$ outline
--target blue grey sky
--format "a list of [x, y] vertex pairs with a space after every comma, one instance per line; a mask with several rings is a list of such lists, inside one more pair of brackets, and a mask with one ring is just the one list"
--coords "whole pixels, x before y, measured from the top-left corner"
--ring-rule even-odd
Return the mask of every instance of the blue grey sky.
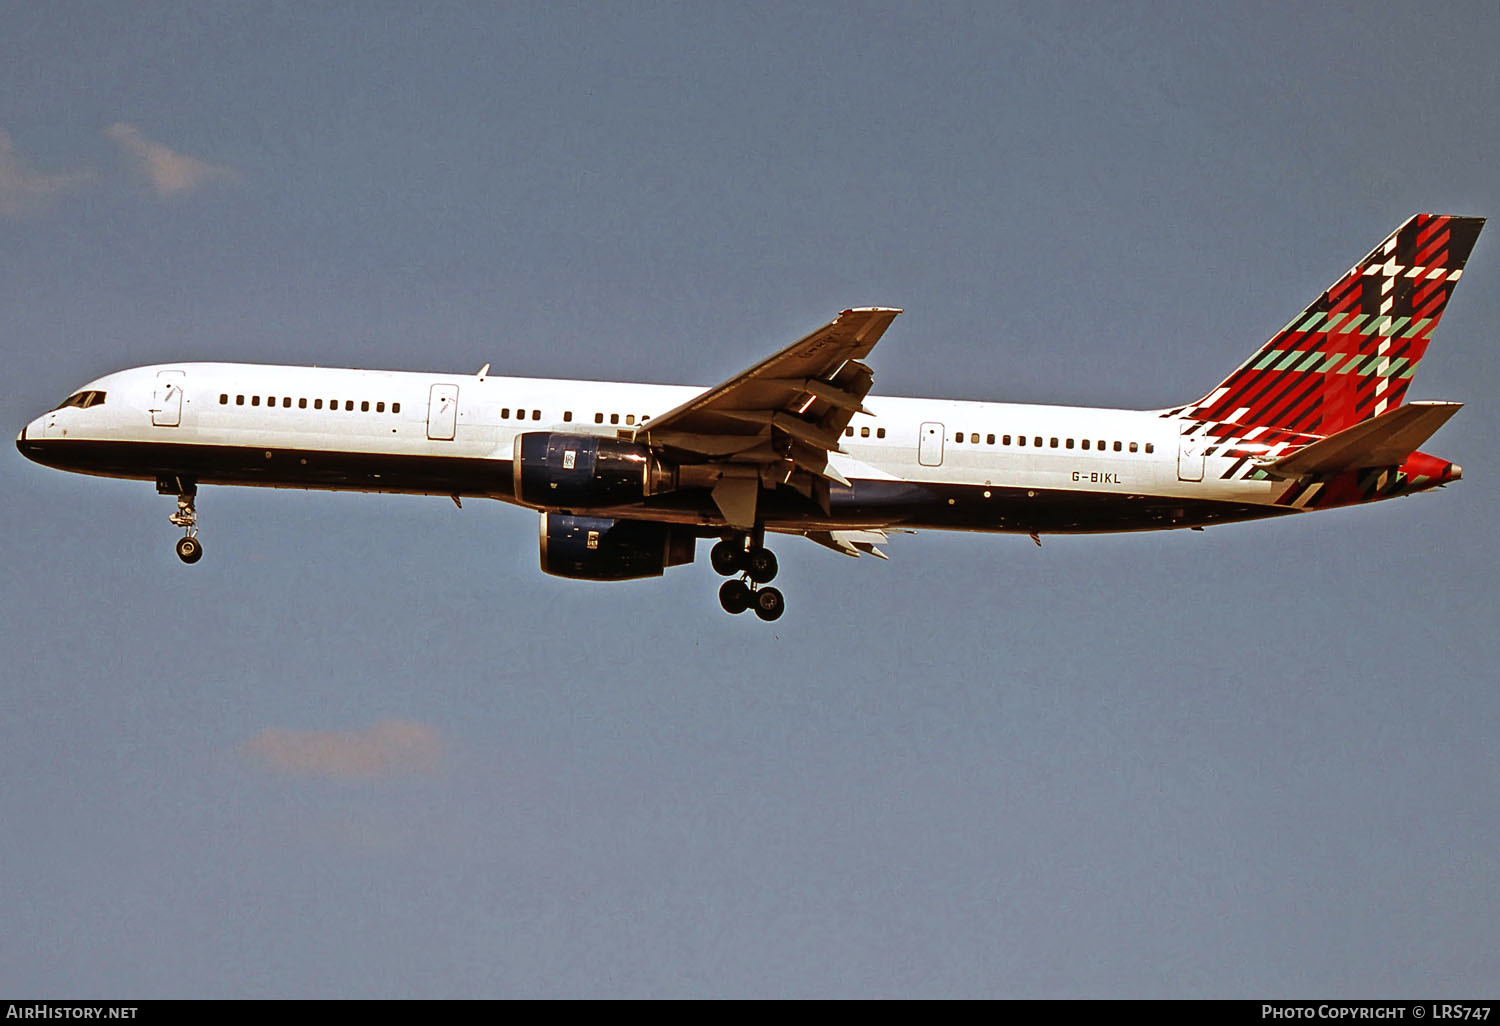
[[[184, 568], [155, 489], [0, 460], [7, 579], [0, 647], [0, 994], [78, 996], [1477, 996], [1500, 980], [1498, 505], [1500, 251], [1493, 226], [1480, 240], [1410, 395], [1470, 403], [1427, 447], [1466, 467], [1457, 486], [1375, 507], [1193, 532], [1050, 539], [930, 533], [892, 540], [889, 562], [847, 559], [795, 538], [778, 544], [789, 614], [774, 626], [720, 612], [707, 559], [646, 582], [589, 585], [541, 575], [534, 514], [495, 503], [207, 487], [199, 499], [206, 559]], [[877, 392], [1158, 409], [1200, 396], [1412, 212], [1500, 216], [1500, 7], [1489, 3], [1406, 4], [8, 4], [0, 13], [0, 419], [13, 430], [107, 370], [205, 358], [714, 384], [854, 304], [906, 308], [873, 355]]]

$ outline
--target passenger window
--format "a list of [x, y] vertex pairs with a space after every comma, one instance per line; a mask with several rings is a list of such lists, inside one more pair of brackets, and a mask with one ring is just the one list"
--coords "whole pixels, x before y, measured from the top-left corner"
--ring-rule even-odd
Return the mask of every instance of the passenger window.
[[251, 405], [254, 407], [258, 407], [260, 404], [261, 397], [257, 395], [251, 397]]
[[1058, 448], [1058, 437], [1050, 437], [1050, 448]]
[[219, 398], [219, 403], [222, 405], [228, 405], [228, 394], [221, 394]]
[[291, 397], [283, 397], [282, 402], [282, 408], [291, 408]]
[[531, 419], [534, 421], [540, 420], [541, 412], [540, 410], [533, 410]]
[[626, 425], [634, 425], [635, 421], [635, 415], [626, 415]]
[[1129, 451], [1132, 453], [1136, 453], [1138, 450], [1138, 443], [1134, 442], [1129, 442]]
[[391, 408], [392, 412], [398, 414], [400, 413], [400, 402], [393, 402]]
[[298, 399], [298, 409], [306, 409], [308, 405], [308, 400], [304, 397]]
[[237, 395], [235, 404], [238, 406], [243, 406], [245, 398], [243, 395]]
[[1009, 446], [1011, 443], [1011, 437], [1008, 433], [1002, 436], [1001, 443], [1002, 445]]
[[370, 406], [369, 401], [361, 401], [361, 407], [360, 405], [361, 412], [369, 412]]
[[597, 424], [602, 424], [604, 420], [604, 416], [603, 413], [596, 412], [594, 416], [594, 422]]
[[993, 434], [988, 434], [986, 437], [986, 444], [990, 445], [994, 445], [996, 442], [996, 436]]
[[957, 443], [962, 443], [964, 437], [962, 432], [956, 432], [954, 440]]
[[1025, 436], [1017, 436], [1017, 442], [1018, 446], [1024, 447], [1027, 443]]
[[564, 422], [571, 422], [573, 416], [572, 411], [565, 411], [563, 418]]
[[610, 423], [613, 425], [619, 425], [619, 413], [612, 413], [610, 416]]
[[1116, 440], [1113, 444], [1113, 449], [1116, 453], [1122, 451], [1122, 443]]
[[501, 413], [501, 419], [508, 419], [510, 416], [510, 408], [502, 408]]
[[323, 409], [323, 400], [320, 398], [314, 400], [314, 409], [319, 410]]
[[1154, 443], [1148, 442], [1145, 445], [1145, 452], [1149, 454], [1154, 452]]
[[846, 437], [854, 437], [854, 429], [851, 425], [851, 427], [846, 427], [844, 433]]
[[1070, 449], [1074, 449], [1074, 439], [1068, 437], [1065, 441], [1065, 448]]
[[352, 412], [354, 405], [354, 401], [350, 400], [345, 400], [345, 412]]
[[878, 428], [876, 433], [877, 437], [882, 439], [886, 437], [886, 429], [882, 428]]
[[1090, 440], [1084, 438], [1081, 442], [1081, 448], [1086, 451], [1090, 449]]
[[378, 401], [376, 405], [376, 413], [385, 413], [385, 403], [382, 401]]
[[978, 444], [979, 440], [979, 435], [976, 431], [976, 433], [971, 433], [970, 440], [971, 444]]
[[1042, 436], [1035, 436], [1033, 439], [1033, 445], [1036, 447], [1042, 447]]

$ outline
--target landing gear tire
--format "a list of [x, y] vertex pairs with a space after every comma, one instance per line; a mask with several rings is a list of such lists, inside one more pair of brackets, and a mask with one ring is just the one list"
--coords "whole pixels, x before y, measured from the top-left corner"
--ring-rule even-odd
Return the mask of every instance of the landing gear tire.
[[750, 578], [758, 584], [766, 584], [774, 579], [778, 571], [778, 564], [775, 556], [771, 551], [763, 547], [758, 547], [750, 550], [745, 556], [745, 571]]
[[195, 536], [185, 536], [176, 543], [176, 551], [179, 558], [186, 564], [194, 564], [202, 558], [203, 548]]
[[730, 540], [723, 540], [713, 546], [710, 553], [710, 561], [714, 570], [721, 576], [731, 576], [741, 571], [745, 558], [744, 548]]
[[722, 608], [730, 614], [739, 614], [749, 608], [755, 596], [744, 581], [736, 579], [724, 582], [719, 591], [719, 598]]
[[779, 619], [784, 612], [784, 599], [782, 594], [777, 588], [767, 587], [757, 590], [754, 594], [754, 604], [756, 615], [764, 621], [769, 622]]
[[711, 548], [710, 561], [713, 568], [719, 575], [735, 578], [724, 582], [719, 589], [719, 601], [726, 612], [738, 614], [752, 608], [762, 621], [774, 621], [784, 614], [784, 599], [781, 592], [775, 588], [763, 587], [777, 576], [778, 563], [773, 553], [764, 546], [764, 529], [758, 528], [753, 532], [733, 535], [718, 542]]

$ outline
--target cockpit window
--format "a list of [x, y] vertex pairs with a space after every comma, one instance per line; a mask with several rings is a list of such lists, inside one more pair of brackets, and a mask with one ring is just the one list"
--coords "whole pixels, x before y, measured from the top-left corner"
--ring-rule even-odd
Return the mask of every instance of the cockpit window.
[[86, 390], [74, 394], [70, 396], [54, 409], [58, 410], [69, 407], [87, 408], [104, 404], [106, 397], [106, 392], [101, 390]]

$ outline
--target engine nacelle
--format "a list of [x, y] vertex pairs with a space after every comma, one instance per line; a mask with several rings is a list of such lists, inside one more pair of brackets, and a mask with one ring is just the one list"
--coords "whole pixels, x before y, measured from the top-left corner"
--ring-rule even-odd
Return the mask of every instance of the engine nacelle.
[[655, 522], [583, 517], [543, 512], [540, 517], [540, 566], [545, 573], [568, 578], [602, 581], [634, 579], [661, 576], [665, 567], [693, 562], [697, 537], [689, 528]]
[[597, 509], [639, 502], [645, 497], [674, 490], [677, 486], [677, 469], [654, 455], [648, 446], [614, 438], [549, 432], [529, 432], [518, 435], [514, 442], [513, 473], [516, 498], [530, 506], [561, 509]]

